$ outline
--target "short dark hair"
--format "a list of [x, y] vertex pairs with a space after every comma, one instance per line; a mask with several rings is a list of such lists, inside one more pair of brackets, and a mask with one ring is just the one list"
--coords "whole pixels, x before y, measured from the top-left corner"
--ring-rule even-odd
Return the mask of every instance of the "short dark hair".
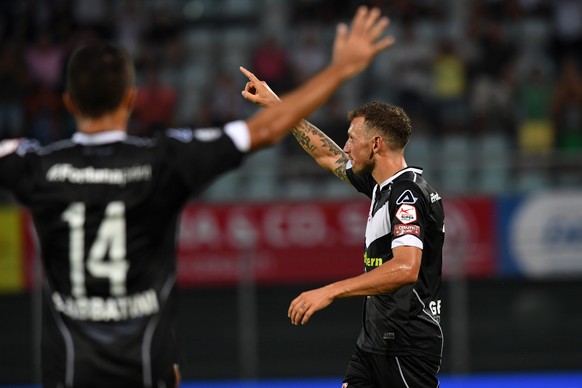
[[69, 61], [67, 71], [67, 90], [80, 113], [85, 116], [95, 118], [118, 108], [126, 92], [134, 84], [134, 71], [133, 64], [126, 50], [115, 44], [102, 42], [89, 45], [80, 48], [74, 52]]
[[372, 101], [356, 108], [348, 113], [348, 118], [350, 122], [355, 118], [360, 117], [364, 117], [364, 121], [370, 129], [379, 131], [384, 139], [388, 141], [389, 145], [392, 149], [404, 149], [410, 138], [412, 128], [410, 119], [403, 109], [400, 107], [376, 101]]

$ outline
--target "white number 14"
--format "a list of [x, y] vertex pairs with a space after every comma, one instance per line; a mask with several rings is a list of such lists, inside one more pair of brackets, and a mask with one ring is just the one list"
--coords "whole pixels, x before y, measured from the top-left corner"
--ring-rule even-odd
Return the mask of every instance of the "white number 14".
[[[93, 277], [108, 278], [110, 282], [110, 294], [116, 296], [126, 295], [126, 280], [129, 264], [126, 259], [126, 244], [125, 207], [123, 202], [117, 201], [109, 203], [105, 210], [104, 218], [100, 225], [94, 242], [89, 252], [86, 264], [86, 269]], [[62, 214], [62, 219], [68, 223], [70, 231], [69, 242], [71, 292], [73, 296], [80, 297], [86, 295], [84, 250], [85, 232], [84, 226], [85, 222], [85, 203], [76, 202], [71, 204]], [[108, 256], [109, 260], [104, 259]]]

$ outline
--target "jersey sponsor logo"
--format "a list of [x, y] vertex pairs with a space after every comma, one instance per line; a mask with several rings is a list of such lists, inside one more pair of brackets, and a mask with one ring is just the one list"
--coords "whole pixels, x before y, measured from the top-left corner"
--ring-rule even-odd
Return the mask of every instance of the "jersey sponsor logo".
[[79, 168], [74, 167], [70, 164], [54, 164], [48, 171], [46, 175], [47, 182], [67, 182], [77, 184], [101, 184], [124, 185], [132, 182], [147, 181], [151, 180], [152, 174], [152, 169], [151, 165], [141, 165], [124, 168], [112, 168], [114, 169], [89, 167]]
[[419, 199], [413, 195], [413, 193], [409, 190], [405, 190], [399, 197], [396, 202], [397, 205], [406, 204], [414, 204]]
[[441, 198], [439, 194], [435, 192], [436, 193], [430, 193], [430, 197], [431, 203], [437, 202], [437, 201], [441, 200]]
[[367, 267], [377, 267], [382, 265], [383, 264], [383, 260], [381, 257], [373, 258], [367, 257], [367, 252], [365, 253], [364, 254], [364, 265]]
[[107, 298], [94, 296], [92, 297], [78, 297], [68, 296], [64, 297], [56, 291], [52, 296], [53, 305], [56, 310], [76, 320], [97, 321], [118, 321], [132, 319], [151, 315], [159, 312], [160, 308], [157, 296], [155, 290], [151, 289], [142, 292], [126, 296], [112, 297]]
[[399, 224], [394, 226], [394, 231], [393, 233], [395, 237], [398, 237], [404, 235], [411, 235], [420, 236], [420, 226], [416, 225], [411, 225]]
[[8, 139], [10, 140], [5, 140], [0, 142], [0, 158], [13, 153], [17, 150], [20, 143], [20, 139]]
[[405, 204], [402, 204], [399, 208], [396, 213], [396, 218], [402, 222], [404, 224], [415, 222], [417, 218], [416, 208], [413, 206]]

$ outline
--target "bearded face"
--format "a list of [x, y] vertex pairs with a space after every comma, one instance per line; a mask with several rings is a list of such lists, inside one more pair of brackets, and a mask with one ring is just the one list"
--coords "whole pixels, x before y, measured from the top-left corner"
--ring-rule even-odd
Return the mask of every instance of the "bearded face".
[[369, 132], [365, 126], [365, 117], [355, 117], [352, 121], [348, 131], [348, 139], [344, 147], [344, 152], [348, 155], [352, 165], [352, 171], [357, 174], [367, 173], [371, 173], [375, 166], [375, 161], [373, 147], [374, 146], [373, 137], [369, 135]]

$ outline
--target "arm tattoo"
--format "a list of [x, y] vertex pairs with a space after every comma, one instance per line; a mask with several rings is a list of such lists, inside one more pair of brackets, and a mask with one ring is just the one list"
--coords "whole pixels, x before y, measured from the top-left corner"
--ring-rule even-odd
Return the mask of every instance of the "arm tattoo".
[[[327, 154], [331, 156], [339, 156], [335, 163], [336, 167], [331, 171], [342, 180], [350, 184], [346, 174], [346, 165], [348, 161], [348, 158], [344, 151], [329, 137], [314, 125], [305, 120], [301, 120], [301, 122], [295, 127], [291, 131], [298, 142], [305, 151], [313, 157], [317, 159], [318, 156]], [[315, 139], [316, 144], [313, 143]]]
[[346, 171], [346, 165], [348, 161], [348, 158], [344, 155], [343, 154], [335, 163], [339, 166], [335, 169], [334, 174], [343, 181], [349, 184], [351, 184], [351, 183], [347, 176]]

